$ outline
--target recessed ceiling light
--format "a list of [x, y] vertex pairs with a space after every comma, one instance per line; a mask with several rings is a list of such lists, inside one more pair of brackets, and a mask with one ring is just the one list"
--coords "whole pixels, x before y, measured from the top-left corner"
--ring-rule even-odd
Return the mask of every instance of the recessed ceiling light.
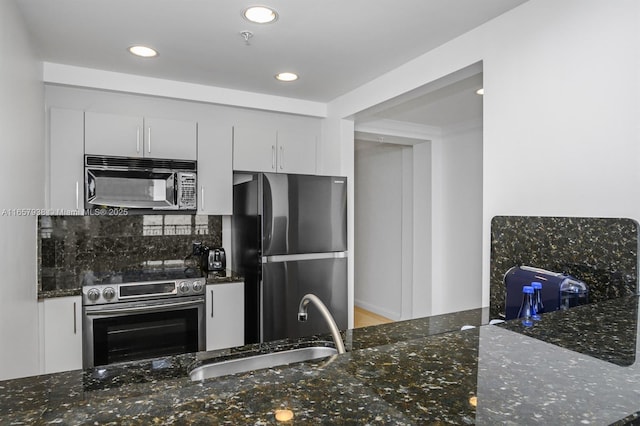
[[149, 47], [144, 46], [140, 45], [136, 45], [129, 47], [128, 51], [134, 55], [146, 58], [149, 58], [154, 57], [158, 55], [157, 51]]
[[252, 22], [261, 24], [273, 22], [277, 19], [278, 15], [276, 11], [268, 7], [264, 6], [252, 6], [244, 10], [243, 15], [246, 19]]
[[292, 420], [294, 416], [294, 414], [292, 410], [288, 409], [276, 409], [275, 411], [274, 409], [275, 419], [279, 422], [288, 422]]
[[279, 80], [280, 81], [289, 82], [294, 81], [298, 79], [298, 75], [294, 73], [288, 72], [283, 72], [275, 75], [275, 78]]
[[477, 90], [476, 93], [476, 94], [480, 95], [484, 95], [484, 88], [481, 88]]

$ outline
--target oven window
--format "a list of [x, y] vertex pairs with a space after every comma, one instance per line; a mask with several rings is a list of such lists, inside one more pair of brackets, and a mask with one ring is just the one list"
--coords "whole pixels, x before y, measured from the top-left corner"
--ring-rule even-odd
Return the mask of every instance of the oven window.
[[198, 308], [129, 315], [93, 320], [94, 340], [94, 365], [104, 365], [119, 362], [136, 360], [198, 351]]

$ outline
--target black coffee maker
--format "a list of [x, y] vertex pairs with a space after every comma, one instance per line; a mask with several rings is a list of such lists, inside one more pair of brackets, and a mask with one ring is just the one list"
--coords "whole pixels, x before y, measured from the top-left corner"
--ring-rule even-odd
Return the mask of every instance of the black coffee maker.
[[226, 256], [224, 248], [207, 248], [204, 250], [203, 261], [203, 265], [204, 269], [208, 272], [218, 272], [226, 270]]
[[205, 272], [222, 272], [226, 270], [226, 254], [224, 248], [210, 248], [204, 245], [200, 242], [193, 242], [192, 255], [195, 259], [199, 259], [201, 269]]

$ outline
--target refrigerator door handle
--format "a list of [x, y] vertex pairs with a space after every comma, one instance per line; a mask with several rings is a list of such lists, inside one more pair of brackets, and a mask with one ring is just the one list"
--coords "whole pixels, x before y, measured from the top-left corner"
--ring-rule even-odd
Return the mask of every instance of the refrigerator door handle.
[[275, 263], [291, 261], [311, 260], [326, 259], [348, 258], [348, 251], [344, 251], [342, 252], [311, 253], [300, 254], [280, 255], [264, 256], [260, 259], [262, 264], [271, 263]]

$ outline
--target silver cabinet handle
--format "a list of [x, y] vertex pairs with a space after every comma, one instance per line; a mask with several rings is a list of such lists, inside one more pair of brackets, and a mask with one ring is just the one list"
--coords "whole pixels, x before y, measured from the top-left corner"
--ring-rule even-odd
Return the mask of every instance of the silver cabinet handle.
[[204, 186], [201, 186], [201, 210], [204, 210], [205, 208], [205, 197]]
[[280, 146], [280, 163], [279, 161], [280, 169], [283, 170], [284, 168], [284, 147], [282, 146]]
[[148, 130], [148, 153], [151, 153], [151, 127], [149, 127]]
[[136, 152], [139, 153], [140, 151], [140, 129], [138, 126], [137, 130], [136, 141]]
[[275, 145], [272, 145], [272, 170], [276, 170], [276, 150]]
[[80, 209], [79, 208], [79, 181], [76, 181], [75, 186], [76, 205], [76, 210]]
[[215, 317], [214, 316], [214, 293], [213, 289], [210, 290], [211, 294], [211, 318]]
[[76, 312], [77, 308], [77, 304], [75, 301], [73, 304], [73, 326], [74, 334], [77, 334], [77, 317]]

